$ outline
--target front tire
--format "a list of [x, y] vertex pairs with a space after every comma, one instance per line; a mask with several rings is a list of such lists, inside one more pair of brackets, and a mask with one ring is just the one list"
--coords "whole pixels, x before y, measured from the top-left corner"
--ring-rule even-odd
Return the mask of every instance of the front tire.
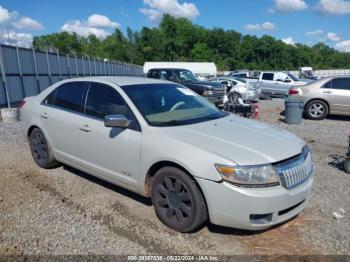
[[201, 226], [208, 220], [207, 207], [203, 196], [198, 186], [193, 179], [189, 177], [186, 173], [179, 169], [174, 167], [163, 167], [155, 175], [152, 183], [151, 196], [152, 201], [156, 214], [162, 223], [174, 230], [181, 232], [191, 232], [197, 229]]
[[59, 164], [55, 159], [51, 148], [43, 133], [39, 128], [35, 128], [30, 134], [29, 138], [29, 142], [33, 158], [37, 165], [43, 168], [48, 169], [56, 166]]
[[306, 107], [305, 112], [308, 118], [314, 120], [322, 120], [327, 117], [327, 116], [329, 113], [329, 109], [328, 104], [321, 100], [314, 100], [310, 102], [309, 102]]
[[238, 102], [239, 98], [242, 98], [240, 94], [238, 93], [234, 93], [230, 94], [228, 98], [230, 103], [236, 104], [240, 103]]

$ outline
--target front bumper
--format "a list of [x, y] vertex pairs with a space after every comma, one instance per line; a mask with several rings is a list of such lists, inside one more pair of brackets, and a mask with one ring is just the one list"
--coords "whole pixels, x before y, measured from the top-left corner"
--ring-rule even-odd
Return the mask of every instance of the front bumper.
[[198, 178], [197, 179], [207, 202], [208, 209], [210, 220], [213, 224], [230, 227], [251, 230], [262, 230], [291, 219], [299, 213], [306, 207], [313, 183], [313, 174], [308, 179], [298, 186], [290, 190], [281, 186], [261, 188], [249, 188], [239, 187], [227, 182], [216, 182]]
[[205, 97], [204, 95], [204, 97], [210, 101], [212, 103], [216, 105], [220, 105], [223, 104], [224, 95], [219, 95], [221, 96], [209, 96]]
[[261, 94], [254, 91], [249, 91], [247, 94], [247, 100], [250, 101], [254, 101], [259, 99], [260, 95]]

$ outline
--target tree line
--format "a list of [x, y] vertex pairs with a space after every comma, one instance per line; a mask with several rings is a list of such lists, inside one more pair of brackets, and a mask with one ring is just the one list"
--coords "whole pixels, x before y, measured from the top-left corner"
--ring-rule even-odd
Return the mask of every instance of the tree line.
[[38, 50], [53, 50], [68, 54], [86, 55], [97, 58], [115, 60], [142, 65], [146, 61], [180, 61], [215, 62], [219, 70], [249, 69], [254, 70], [294, 70], [302, 66], [311, 66], [316, 69], [327, 69], [350, 68], [350, 54], [337, 51], [321, 42], [311, 47], [299, 43], [294, 46], [286, 44], [282, 41], [266, 35], [259, 38], [253, 35], [244, 35], [233, 30], [225, 30], [221, 28], [208, 29], [194, 24], [186, 18], [175, 18], [165, 14], [159, 26], [154, 28], [144, 27], [138, 32], [128, 28], [125, 36], [120, 29], [115, 29], [114, 33], [102, 40], [92, 34], [87, 37], [82, 37], [74, 33], [63, 32], [34, 37], [33, 42], [33, 47]]

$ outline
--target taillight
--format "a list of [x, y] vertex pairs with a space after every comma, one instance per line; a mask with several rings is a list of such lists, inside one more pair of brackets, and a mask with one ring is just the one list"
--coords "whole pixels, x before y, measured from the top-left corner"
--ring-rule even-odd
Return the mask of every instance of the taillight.
[[295, 95], [299, 94], [299, 91], [294, 89], [290, 89], [289, 91], [289, 95]]
[[26, 102], [24, 101], [26, 100], [22, 100], [19, 105], [19, 109], [22, 109], [24, 106]]

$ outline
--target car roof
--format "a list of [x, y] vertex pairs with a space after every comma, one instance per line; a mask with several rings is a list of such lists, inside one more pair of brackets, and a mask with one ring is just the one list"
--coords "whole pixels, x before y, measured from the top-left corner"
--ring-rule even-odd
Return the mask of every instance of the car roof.
[[65, 82], [81, 81], [102, 82], [107, 82], [115, 84], [119, 86], [137, 85], [144, 84], [157, 84], [166, 83], [168, 84], [173, 82], [162, 80], [150, 78], [140, 77], [120, 76], [99, 76], [95, 77], [86, 77], [74, 78], [65, 80]]
[[222, 79], [231, 80], [243, 82], [237, 77], [231, 76], [220, 76], [213, 79]]
[[172, 67], [174, 68], [168, 67], [166, 68], [153, 68], [149, 69], [149, 71], [154, 70], [182, 70], [191, 71], [188, 69], [182, 68]]

